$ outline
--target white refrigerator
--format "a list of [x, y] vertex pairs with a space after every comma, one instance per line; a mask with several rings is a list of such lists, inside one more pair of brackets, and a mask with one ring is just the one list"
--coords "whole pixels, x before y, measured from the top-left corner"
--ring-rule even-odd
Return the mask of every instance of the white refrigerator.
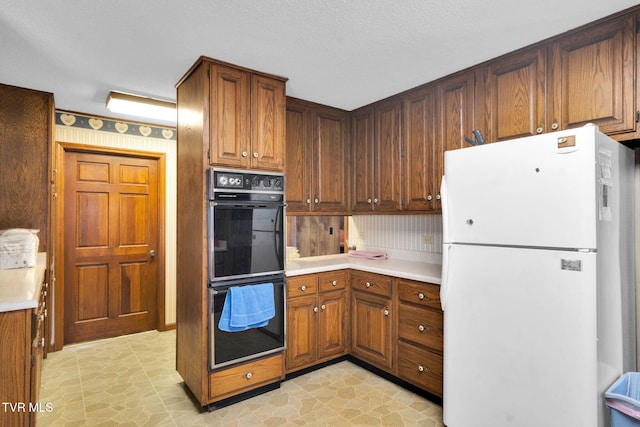
[[443, 220], [443, 261], [441, 299], [444, 316], [444, 384], [443, 399], [444, 423], [449, 427], [602, 427], [611, 425], [603, 394], [622, 373], [636, 369], [633, 185], [634, 152], [599, 132], [594, 124], [580, 128], [446, 152], [441, 192]]

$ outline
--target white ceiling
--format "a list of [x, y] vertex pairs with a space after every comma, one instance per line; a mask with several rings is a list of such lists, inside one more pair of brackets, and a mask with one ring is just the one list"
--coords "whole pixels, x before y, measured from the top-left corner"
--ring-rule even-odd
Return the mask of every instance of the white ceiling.
[[198, 58], [203, 55], [288, 78], [287, 95], [351, 110], [595, 20], [634, 5], [636, 0], [272, 0], [63, 0], [49, 1], [27, 0], [0, 0], [0, 82], [55, 93], [56, 108], [124, 119], [137, 119], [111, 114], [104, 106], [110, 89], [175, 101], [175, 84]]

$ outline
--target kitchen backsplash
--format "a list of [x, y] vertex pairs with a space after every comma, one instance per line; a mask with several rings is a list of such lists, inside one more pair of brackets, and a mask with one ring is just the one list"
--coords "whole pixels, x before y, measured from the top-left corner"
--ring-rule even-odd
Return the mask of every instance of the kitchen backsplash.
[[348, 246], [355, 246], [360, 250], [384, 250], [392, 257], [400, 257], [413, 260], [422, 260], [426, 258], [435, 262], [441, 259], [442, 247], [442, 215], [355, 215], [349, 217], [348, 228]]

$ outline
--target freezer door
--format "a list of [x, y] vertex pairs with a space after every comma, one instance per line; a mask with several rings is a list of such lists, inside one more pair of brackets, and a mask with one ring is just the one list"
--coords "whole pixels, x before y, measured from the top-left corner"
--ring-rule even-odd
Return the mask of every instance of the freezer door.
[[452, 427], [530, 427], [551, 426], [574, 427], [596, 427], [604, 407], [598, 387], [596, 292], [596, 254], [590, 253], [450, 245], [444, 247], [448, 252], [448, 265], [444, 319], [444, 423]]
[[[443, 202], [447, 211], [447, 243], [486, 243], [500, 245], [510, 245], [569, 248], [596, 248], [597, 195], [599, 188], [596, 180], [597, 164], [601, 157], [616, 156], [608, 149], [601, 154], [596, 147], [596, 135], [603, 136], [592, 127], [588, 127], [487, 145], [445, 152], [445, 168], [446, 198]], [[576, 144], [570, 148], [559, 148], [559, 141], [570, 137]], [[611, 194], [603, 194], [604, 203], [610, 202]]]

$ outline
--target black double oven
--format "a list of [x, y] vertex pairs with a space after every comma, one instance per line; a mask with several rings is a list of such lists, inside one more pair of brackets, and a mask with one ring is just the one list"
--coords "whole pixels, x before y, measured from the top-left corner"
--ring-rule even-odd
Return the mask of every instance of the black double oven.
[[[212, 370], [257, 358], [283, 350], [285, 345], [285, 292], [286, 280], [284, 275], [285, 209], [284, 178], [283, 174], [211, 168], [208, 173], [208, 256], [209, 330], [209, 365]], [[225, 300], [231, 287], [238, 287], [273, 283], [273, 307], [275, 315], [263, 326], [250, 328], [240, 331], [228, 332], [219, 326]]]

